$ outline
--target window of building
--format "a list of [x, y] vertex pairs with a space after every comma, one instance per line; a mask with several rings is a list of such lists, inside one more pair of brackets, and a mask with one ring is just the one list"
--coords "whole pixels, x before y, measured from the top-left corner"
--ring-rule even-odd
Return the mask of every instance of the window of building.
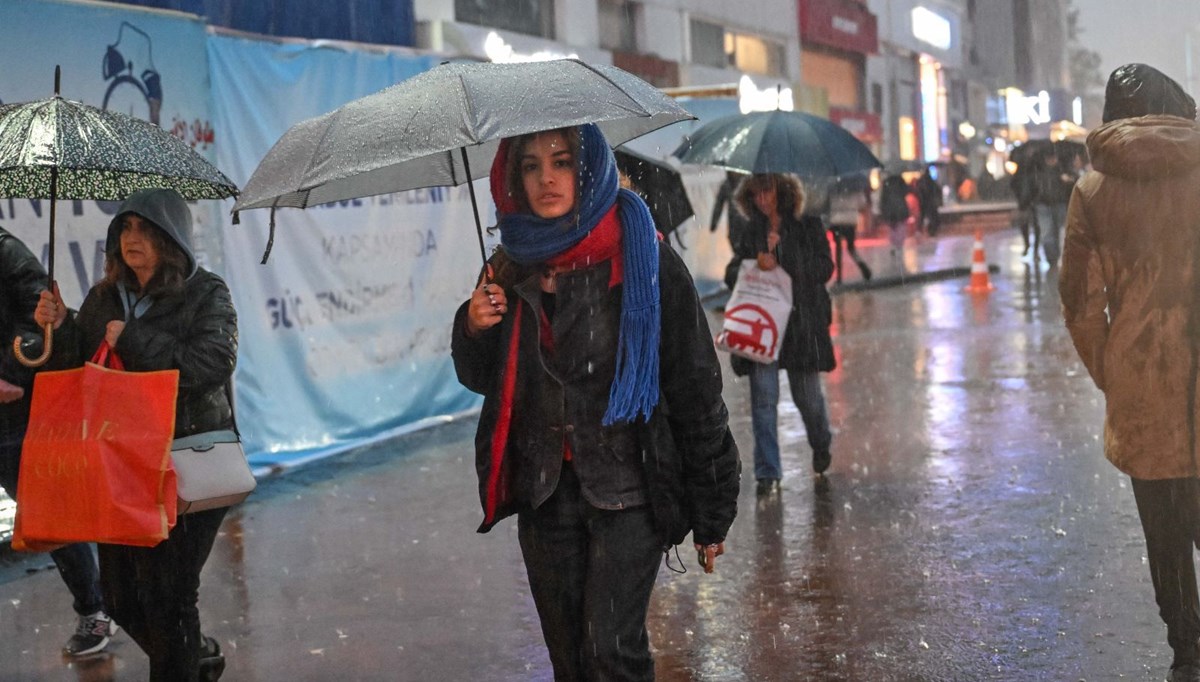
[[554, 0], [455, 0], [455, 17], [457, 21], [493, 28], [548, 38], [554, 38]]
[[692, 19], [690, 23], [691, 33], [691, 58], [694, 63], [720, 68], [735, 68], [744, 72], [772, 76], [785, 76], [785, 47], [781, 43], [758, 36], [727, 30], [722, 26], [698, 19]]
[[640, 7], [639, 3], [622, 0], [600, 0], [598, 4], [598, 16], [600, 44], [604, 49], [628, 52], [637, 52], [636, 28]]

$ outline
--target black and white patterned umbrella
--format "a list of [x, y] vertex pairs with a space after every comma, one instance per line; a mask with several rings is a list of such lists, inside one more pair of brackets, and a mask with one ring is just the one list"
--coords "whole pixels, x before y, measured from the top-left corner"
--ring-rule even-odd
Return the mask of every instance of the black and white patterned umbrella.
[[[50, 200], [50, 227], [48, 271], [51, 288], [54, 280], [55, 224], [55, 199], [122, 200], [135, 191], [148, 188], [172, 188], [186, 199], [220, 199], [237, 195], [236, 185], [187, 144], [148, 121], [61, 98], [58, 93], [59, 75], [56, 68], [54, 97], [26, 103], [0, 105], [0, 196]], [[18, 337], [14, 350], [22, 363], [33, 367], [44, 363], [50, 352], [50, 332], [47, 328], [43, 357], [28, 362], [20, 351]]]

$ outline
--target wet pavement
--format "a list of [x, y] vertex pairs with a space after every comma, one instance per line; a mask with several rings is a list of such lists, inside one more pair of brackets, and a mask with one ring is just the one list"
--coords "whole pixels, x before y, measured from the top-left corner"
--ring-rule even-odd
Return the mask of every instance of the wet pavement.
[[[1161, 680], [1171, 659], [1154, 602], [1131, 488], [1103, 458], [1100, 439], [1103, 402], [1072, 350], [1060, 317], [1055, 273], [1021, 258], [1020, 237], [1006, 230], [985, 239], [995, 291], [985, 295], [964, 294], [965, 279], [840, 293], [833, 300], [839, 368], [825, 382], [835, 436], [833, 465], [826, 479], [814, 477], [799, 415], [786, 398], [780, 408], [785, 477], [778, 498], [755, 499], [747, 383], [727, 374], [726, 395], [745, 466], [739, 512], [714, 576], [701, 573], [690, 550], [661, 570], [650, 617], [659, 680]], [[203, 576], [201, 610], [206, 629], [227, 651], [229, 680], [548, 680], [551, 676], [510, 520], [486, 536], [474, 533], [480, 519], [472, 461], [473, 419], [466, 419], [264, 480], [251, 500], [230, 514]], [[126, 635], [118, 635], [105, 655], [80, 663], [65, 663], [57, 651], [74, 629], [69, 596], [44, 556], [0, 555], [0, 680], [141, 680], [147, 675], [146, 659]], [[910, 247], [893, 262], [886, 246], [865, 247], [873, 267], [969, 265], [971, 238], [949, 237]]]

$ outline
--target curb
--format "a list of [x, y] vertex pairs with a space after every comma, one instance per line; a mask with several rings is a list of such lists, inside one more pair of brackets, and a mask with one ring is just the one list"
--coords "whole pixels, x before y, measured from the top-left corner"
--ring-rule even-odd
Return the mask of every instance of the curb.
[[[870, 280], [860, 280], [847, 283], [830, 285], [828, 290], [831, 295], [927, 283], [970, 276], [971, 267], [955, 267], [894, 276], [875, 277]], [[727, 301], [731, 292], [723, 287], [717, 290], [701, 296], [701, 303], [708, 308], [721, 308]], [[1001, 270], [996, 264], [988, 264], [989, 274], [998, 274]]]

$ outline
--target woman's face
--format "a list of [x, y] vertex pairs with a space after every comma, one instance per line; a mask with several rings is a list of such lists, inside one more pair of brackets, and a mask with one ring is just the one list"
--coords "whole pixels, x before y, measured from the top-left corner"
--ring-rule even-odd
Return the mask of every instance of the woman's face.
[[574, 208], [576, 195], [576, 161], [562, 132], [555, 131], [536, 135], [526, 143], [519, 162], [523, 188], [532, 212], [542, 219], [555, 219], [564, 216]]
[[123, 217], [123, 226], [119, 238], [122, 257], [125, 263], [130, 267], [143, 283], [157, 270], [160, 260], [160, 255], [151, 236], [150, 231], [157, 229], [152, 224], [135, 214], [129, 214]]
[[756, 206], [764, 215], [771, 216], [775, 214], [777, 210], [777, 192], [775, 183], [770, 183], [754, 190], [753, 197]]

